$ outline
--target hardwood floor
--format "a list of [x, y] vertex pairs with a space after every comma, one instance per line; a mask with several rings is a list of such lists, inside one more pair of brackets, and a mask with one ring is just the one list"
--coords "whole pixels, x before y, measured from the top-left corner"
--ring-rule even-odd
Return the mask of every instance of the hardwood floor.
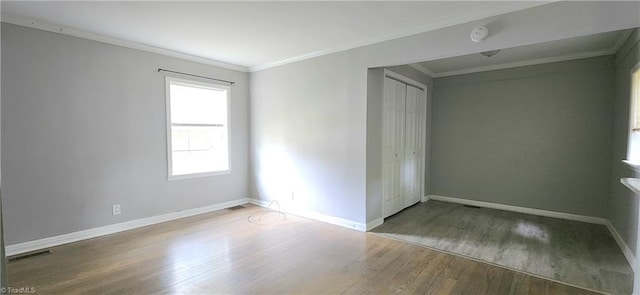
[[435, 201], [429, 201], [409, 208], [385, 220], [384, 224], [372, 231], [397, 239], [464, 256], [540, 276], [595, 290], [616, 294], [628, 294], [632, 293], [633, 271], [613, 238], [605, 226], [485, 208], [472, 208], [457, 204]]
[[[14, 288], [35, 287], [38, 294], [154, 294], [283, 293], [328, 294], [341, 293], [380, 294], [403, 293], [446, 294], [595, 294], [589, 291], [558, 283], [369, 233], [363, 233], [290, 215], [285, 221], [277, 214], [252, 205], [246, 205], [245, 209], [230, 211], [225, 210], [178, 220], [102, 237], [51, 248], [51, 254], [9, 262], [8, 267], [9, 284]], [[259, 224], [249, 223], [249, 215], [262, 218]]]

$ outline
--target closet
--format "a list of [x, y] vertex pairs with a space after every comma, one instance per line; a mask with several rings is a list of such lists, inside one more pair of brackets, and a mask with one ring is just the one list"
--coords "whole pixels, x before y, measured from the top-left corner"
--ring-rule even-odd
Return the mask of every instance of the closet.
[[399, 78], [385, 75], [384, 82], [382, 138], [383, 144], [382, 174], [383, 196], [383, 217], [385, 218], [398, 212], [420, 201], [423, 185], [424, 149], [426, 102], [425, 87], [406, 82]]

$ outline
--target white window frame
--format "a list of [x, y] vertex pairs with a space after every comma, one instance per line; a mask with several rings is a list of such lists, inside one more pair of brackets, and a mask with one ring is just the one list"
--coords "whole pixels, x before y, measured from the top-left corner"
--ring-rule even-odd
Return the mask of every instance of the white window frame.
[[[231, 86], [212, 82], [206, 82], [198, 80], [178, 78], [169, 76], [165, 76], [166, 113], [167, 151], [168, 169], [167, 174], [168, 180], [176, 180], [197, 178], [214, 176], [219, 175], [231, 174], [232, 169], [231, 156], [231, 115], [230, 108]], [[226, 170], [196, 173], [176, 175], [172, 175], [172, 131], [170, 87], [172, 83], [186, 85], [188, 86], [192, 85], [206, 88], [225, 89], [227, 92], [227, 111], [227, 120], [226, 124], [227, 132], [227, 145], [228, 169]]]
[[640, 132], [640, 61], [631, 69], [630, 80], [631, 80], [630, 93], [630, 97], [631, 101], [630, 106], [631, 110], [630, 115], [630, 127], [632, 132]]

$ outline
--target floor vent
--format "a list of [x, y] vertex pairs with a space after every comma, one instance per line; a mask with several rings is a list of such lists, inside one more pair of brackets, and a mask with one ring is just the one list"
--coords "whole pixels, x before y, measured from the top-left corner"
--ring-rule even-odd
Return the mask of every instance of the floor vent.
[[231, 210], [231, 211], [235, 210], [244, 209], [245, 207], [241, 205], [239, 205], [235, 206], [226, 208], [226, 210]]
[[43, 250], [41, 251], [33, 252], [22, 254], [8, 258], [8, 261], [13, 262], [11, 261], [16, 261], [24, 259], [33, 257], [38, 256], [44, 255], [51, 254], [51, 251], [49, 250]]
[[469, 205], [463, 205], [464, 207], [476, 209], [480, 209], [481, 207]]

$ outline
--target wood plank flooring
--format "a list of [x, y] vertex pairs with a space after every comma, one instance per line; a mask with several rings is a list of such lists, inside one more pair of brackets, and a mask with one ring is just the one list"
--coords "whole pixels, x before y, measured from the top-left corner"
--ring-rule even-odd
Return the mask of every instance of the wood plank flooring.
[[384, 224], [373, 231], [382, 235], [468, 257], [532, 274], [595, 290], [616, 294], [631, 294], [633, 284], [633, 272], [621, 251], [605, 226], [484, 208], [472, 208], [457, 204], [435, 201], [429, 201], [409, 208], [385, 220]]
[[[359, 232], [290, 215], [285, 221], [279, 215], [265, 209], [251, 205], [244, 209], [214, 212], [84, 241], [51, 248], [52, 254], [13, 261], [8, 264], [9, 283], [13, 287], [35, 287], [38, 294], [216, 294], [220, 293], [259, 294], [269, 293], [324, 294], [347, 293], [371, 294], [412, 293], [435, 294], [595, 294], [589, 291], [538, 278], [521, 273], [372, 234]], [[258, 224], [248, 222], [249, 215], [262, 218]]]

